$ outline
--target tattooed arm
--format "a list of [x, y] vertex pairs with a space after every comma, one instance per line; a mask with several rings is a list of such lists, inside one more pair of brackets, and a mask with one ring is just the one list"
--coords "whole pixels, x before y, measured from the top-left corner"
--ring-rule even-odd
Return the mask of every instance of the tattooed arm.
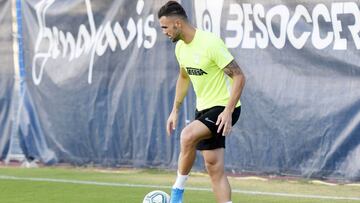
[[233, 84], [231, 90], [230, 98], [227, 107], [226, 105], [226, 109], [230, 110], [232, 113], [236, 105], [240, 98], [243, 88], [245, 84], [245, 77], [241, 69], [235, 61], [234, 60], [224, 68], [224, 72], [231, 78], [233, 79]]
[[227, 135], [229, 132], [231, 128], [232, 116], [232, 114], [240, 98], [243, 88], [245, 84], [245, 77], [241, 69], [235, 61], [234, 59], [233, 61], [228, 64], [224, 69], [224, 71], [227, 75], [233, 79], [233, 83], [231, 89], [230, 98], [227, 105], [224, 110], [219, 116], [216, 124], [219, 125], [218, 130], [219, 133], [223, 127], [224, 128], [223, 133], [223, 135]]

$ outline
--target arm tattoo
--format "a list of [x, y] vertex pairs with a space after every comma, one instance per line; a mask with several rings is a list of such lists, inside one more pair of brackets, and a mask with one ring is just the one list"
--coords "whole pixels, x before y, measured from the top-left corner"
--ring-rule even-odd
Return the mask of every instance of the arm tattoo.
[[243, 74], [242, 71], [238, 65], [235, 61], [234, 59], [233, 61], [232, 61], [224, 68], [224, 72], [230, 77], [232, 78], [235, 75], [239, 75]]
[[175, 107], [177, 110], [180, 109], [180, 108], [182, 104], [183, 103], [179, 101], [175, 101]]

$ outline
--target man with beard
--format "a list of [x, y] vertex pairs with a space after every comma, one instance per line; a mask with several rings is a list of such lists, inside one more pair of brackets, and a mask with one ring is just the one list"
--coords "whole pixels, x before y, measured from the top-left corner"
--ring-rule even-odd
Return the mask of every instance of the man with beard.
[[177, 81], [175, 97], [172, 111], [167, 121], [167, 132], [169, 136], [175, 128], [177, 123], [179, 109], [187, 93], [190, 82], [191, 80], [196, 96], [196, 108], [195, 119], [182, 130], [181, 135], [181, 148], [178, 163], [178, 173], [177, 178], [171, 192], [171, 203], [181, 203], [183, 195], [185, 182], [187, 179], [196, 157], [196, 150], [200, 150], [204, 158], [206, 168], [211, 179], [212, 186], [217, 202], [223, 203], [227, 203], [231, 202], [231, 190], [230, 185], [224, 171], [224, 158], [225, 136], [229, 134], [231, 127], [235, 124], [239, 117], [241, 109], [239, 99], [245, 83], [245, 76], [226, 47], [223, 41], [212, 33], [206, 32], [196, 28], [189, 22], [185, 11], [181, 5], [175, 1], [168, 1], [158, 12], [158, 17], [163, 33], [176, 43], [175, 54], [180, 66], [179, 76]]

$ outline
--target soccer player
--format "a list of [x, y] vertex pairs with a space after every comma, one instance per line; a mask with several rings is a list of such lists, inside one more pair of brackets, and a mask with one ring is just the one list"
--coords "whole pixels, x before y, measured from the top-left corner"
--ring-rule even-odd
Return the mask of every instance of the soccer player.
[[187, 92], [191, 81], [196, 95], [196, 110], [195, 119], [182, 130], [181, 135], [181, 148], [178, 163], [178, 174], [171, 193], [171, 203], [181, 203], [184, 190], [184, 186], [196, 157], [196, 150], [200, 150], [204, 158], [206, 168], [211, 179], [212, 187], [218, 203], [231, 203], [231, 190], [230, 185], [224, 171], [224, 159], [225, 137], [231, 131], [231, 127], [235, 124], [239, 117], [241, 108], [239, 99], [245, 83], [245, 78], [243, 73], [226, 47], [223, 41], [212, 33], [197, 29], [188, 21], [186, 12], [180, 4], [175, 1], [170, 1], [161, 7], [158, 13], [159, 22], [163, 32], [167, 36], [174, 42], [176, 42], [175, 54], [180, 66], [179, 76], [177, 80], [175, 98], [172, 111], [167, 121], [167, 132], [169, 136], [175, 128], [177, 123], [179, 109]]

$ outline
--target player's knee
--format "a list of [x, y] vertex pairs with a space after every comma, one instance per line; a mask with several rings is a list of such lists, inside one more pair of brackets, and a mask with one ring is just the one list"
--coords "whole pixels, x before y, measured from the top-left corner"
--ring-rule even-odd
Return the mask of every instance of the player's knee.
[[216, 161], [206, 161], [205, 165], [208, 171], [211, 172], [216, 171], [218, 167], [218, 163], [217, 165]]
[[208, 159], [210, 160], [206, 160], [205, 165], [209, 174], [209, 175], [214, 176], [220, 176], [224, 173], [223, 168], [223, 167], [220, 162], [217, 161], [219, 160], [213, 159]]
[[191, 147], [196, 145], [195, 141], [194, 137], [195, 137], [192, 132], [192, 131], [186, 128], [182, 130], [181, 135], [181, 145], [184, 147]]

